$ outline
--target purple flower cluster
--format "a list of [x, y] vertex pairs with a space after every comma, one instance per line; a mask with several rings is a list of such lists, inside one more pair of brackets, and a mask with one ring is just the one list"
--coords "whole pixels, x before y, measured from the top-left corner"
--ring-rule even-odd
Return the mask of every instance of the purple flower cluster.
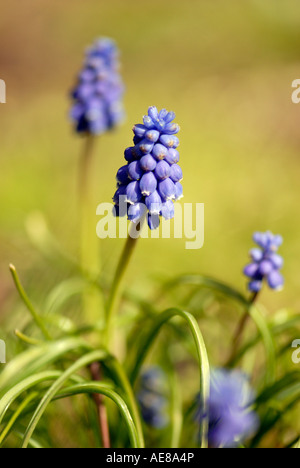
[[277, 290], [281, 290], [284, 284], [284, 279], [280, 272], [284, 262], [282, 257], [276, 253], [284, 241], [280, 235], [275, 235], [270, 232], [265, 233], [255, 233], [253, 237], [254, 242], [260, 247], [250, 250], [250, 256], [252, 261], [244, 270], [244, 274], [250, 279], [249, 286], [249, 290], [256, 293], [262, 289], [263, 281], [266, 280], [270, 288]]
[[84, 65], [78, 77], [78, 81], [75, 88], [72, 92], [72, 96], [74, 103], [70, 112], [71, 118], [75, 125], [77, 133], [87, 133], [98, 135], [103, 133], [119, 124], [124, 116], [122, 101], [124, 91], [124, 87], [119, 72], [119, 53], [115, 44], [111, 39], [103, 38], [98, 40], [87, 50]]
[[[209, 432], [208, 437], [210, 446], [214, 448], [233, 448], [241, 444], [256, 432], [259, 425], [258, 415], [250, 408], [255, 399], [255, 395], [250, 386], [248, 377], [240, 371], [234, 370], [216, 369], [212, 372], [211, 379], [211, 389], [208, 407], [209, 413]], [[201, 406], [197, 413], [196, 420], [201, 423], [204, 416]]]
[[[181, 184], [182, 176], [182, 171], [179, 165], [179, 153], [177, 149], [179, 141], [176, 135], [181, 128], [173, 122], [175, 114], [164, 109], [159, 112], [156, 107], [149, 107], [148, 115], [144, 116], [143, 124], [134, 125], [134, 146], [125, 149], [125, 157], [127, 164], [120, 168], [117, 174], [117, 190], [114, 197], [115, 208], [117, 216], [127, 215], [130, 221], [137, 223], [147, 213], [149, 229], [158, 229], [160, 222], [160, 216], [171, 220], [174, 216], [174, 202], [180, 199], [183, 195], [183, 189]], [[120, 199], [123, 195], [127, 208], [121, 214], [120, 205]]]
[[137, 397], [141, 410], [142, 416], [146, 424], [157, 429], [163, 429], [168, 423], [168, 418], [166, 414], [167, 403], [166, 392], [166, 378], [161, 368], [157, 367], [152, 367], [143, 373], [141, 377], [139, 391]]

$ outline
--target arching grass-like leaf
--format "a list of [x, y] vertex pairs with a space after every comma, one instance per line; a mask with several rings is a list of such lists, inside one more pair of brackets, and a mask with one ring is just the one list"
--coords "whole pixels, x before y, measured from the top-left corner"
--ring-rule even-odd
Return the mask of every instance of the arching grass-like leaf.
[[0, 425], [4, 416], [12, 403], [24, 392], [30, 389], [43, 382], [54, 380], [60, 377], [61, 372], [57, 371], [47, 371], [31, 376], [29, 378], [25, 379], [16, 385], [11, 388], [0, 400]]
[[200, 373], [200, 398], [203, 412], [206, 416], [203, 421], [201, 428], [201, 434], [200, 436], [202, 448], [207, 448], [208, 444], [207, 440], [208, 428], [208, 403], [210, 388], [210, 368], [205, 343], [197, 322], [193, 316], [187, 312], [177, 309], [169, 309], [154, 319], [152, 327], [141, 338], [140, 343], [137, 347], [135, 355], [136, 357], [134, 365], [130, 375], [133, 384], [137, 378], [141, 368], [151, 348], [163, 325], [173, 318], [176, 317], [180, 317], [186, 321], [191, 332], [196, 346]]
[[83, 350], [90, 350], [91, 348], [86, 342], [79, 338], [69, 338], [58, 341], [46, 343], [40, 346], [27, 350], [12, 360], [4, 369], [0, 376], [0, 397], [4, 394], [7, 389], [13, 387], [14, 385], [44, 368], [49, 366], [59, 360], [63, 356], [72, 351]]
[[33, 433], [40, 420], [54, 396], [58, 393], [68, 380], [81, 369], [86, 367], [92, 363], [98, 361], [102, 361], [110, 357], [105, 350], [101, 350], [91, 352], [79, 359], [62, 374], [54, 383], [46, 393], [37, 408], [27, 428], [24, 438], [22, 446], [26, 448]]
[[9, 433], [17, 420], [22, 413], [32, 401], [36, 398], [38, 394], [36, 393], [31, 393], [23, 400], [17, 409], [12, 415], [12, 416], [8, 423], [3, 430], [0, 435], [0, 446], [1, 446]]
[[245, 310], [246, 310], [256, 325], [258, 329], [265, 348], [266, 356], [266, 373], [265, 384], [267, 385], [275, 381], [276, 359], [276, 351], [273, 338], [266, 320], [260, 312], [258, 308], [250, 303], [240, 292], [232, 287], [208, 277], [197, 275], [183, 275], [166, 284], [165, 289], [171, 289], [180, 285], [191, 285], [198, 286], [201, 288], [206, 288], [236, 302]]
[[[133, 448], [143, 448], [144, 446], [143, 441], [139, 439], [135, 425], [131, 414], [125, 402], [110, 386], [103, 383], [93, 382], [87, 382], [87, 383], [75, 385], [71, 387], [66, 388], [63, 393], [57, 395], [56, 399], [59, 399], [75, 395], [87, 393], [88, 394], [93, 394], [98, 393], [103, 395], [111, 399], [118, 407], [123, 417], [127, 427], [130, 440]], [[26, 442], [28, 435], [24, 437], [23, 447], [26, 447]]]

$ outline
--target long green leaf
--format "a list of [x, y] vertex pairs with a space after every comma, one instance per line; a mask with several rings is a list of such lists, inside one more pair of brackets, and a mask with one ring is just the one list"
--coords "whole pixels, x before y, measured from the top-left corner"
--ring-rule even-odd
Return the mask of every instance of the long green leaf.
[[46, 393], [37, 408], [27, 428], [24, 438], [22, 446], [25, 449], [28, 445], [29, 441], [32, 436], [34, 431], [40, 420], [54, 396], [56, 395], [69, 379], [81, 369], [86, 367], [93, 362], [102, 361], [110, 357], [105, 350], [99, 350], [89, 353], [78, 360], [63, 373], [54, 383]]
[[276, 374], [276, 351], [273, 338], [267, 322], [257, 307], [252, 305], [239, 291], [219, 281], [217, 281], [211, 278], [199, 275], [185, 275], [177, 278], [166, 285], [166, 288], [173, 288], [182, 284], [185, 285], [195, 285], [200, 287], [209, 289], [230, 299], [238, 303], [247, 311], [259, 330], [265, 348], [267, 364], [266, 365], [267, 372], [266, 373], [266, 383], [267, 385], [274, 382]]
[[181, 391], [177, 376], [175, 372], [171, 370], [169, 374], [171, 381], [171, 400], [170, 404], [171, 408], [171, 443], [170, 448], [180, 448], [180, 442], [183, 425], [182, 400]]
[[128, 378], [122, 366], [116, 359], [112, 357], [108, 364], [109, 371], [113, 373], [116, 380], [119, 385], [122, 389], [126, 396], [127, 397], [128, 405], [133, 416], [134, 421], [137, 429], [139, 439], [144, 447], [144, 438], [141, 419], [140, 413], [132, 387]]
[[51, 340], [51, 337], [42, 319], [38, 313], [36, 311], [28, 297], [21, 283], [15, 267], [12, 263], [9, 267], [16, 287], [21, 299], [22, 299], [26, 307], [30, 313], [39, 329], [41, 330], [46, 340]]
[[204, 340], [196, 320], [192, 315], [179, 309], [170, 309], [167, 310], [156, 318], [149, 332], [142, 336], [141, 343], [137, 348], [136, 354], [137, 358], [131, 373], [131, 381], [134, 383], [147, 356], [153, 344], [163, 325], [173, 318], [176, 317], [181, 317], [187, 322], [193, 337], [196, 346], [200, 373], [200, 398], [203, 409], [203, 413], [207, 415], [204, 419], [201, 428], [201, 432], [200, 436], [202, 448], [207, 448], [208, 444], [207, 438], [208, 430], [208, 403], [210, 388], [210, 367]]
[[48, 367], [66, 354], [72, 351], [83, 350], [90, 350], [91, 348], [86, 342], [79, 338], [70, 338], [62, 340], [43, 344], [44, 345], [27, 350], [12, 360], [4, 369], [0, 376], [0, 398], [7, 389], [12, 387], [17, 383], [31, 375], [39, 371], [47, 366]]
[[17, 409], [13, 414], [7, 425], [5, 427], [0, 435], [0, 446], [1, 446], [9, 433], [17, 420], [22, 413], [32, 401], [36, 398], [38, 394], [36, 393], [30, 393], [27, 398], [24, 399]]
[[46, 371], [35, 375], [31, 376], [23, 381], [16, 385], [5, 394], [0, 400], [0, 425], [3, 419], [3, 418], [10, 406], [22, 393], [31, 388], [43, 382], [56, 379], [62, 374], [58, 371]]
[[58, 399], [80, 394], [86, 393], [91, 394], [98, 393], [103, 395], [111, 399], [118, 407], [123, 417], [127, 427], [131, 443], [133, 448], [144, 448], [143, 442], [139, 438], [137, 432], [136, 427], [131, 414], [124, 400], [115, 391], [111, 389], [111, 386], [102, 383], [94, 382], [87, 382], [89, 383], [80, 384], [69, 387], [67, 387], [61, 395], [58, 394], [56, 399]]
[[272, 399], [278, 398], [280, 394], [285, 394], [289, 388], [294, 388], [294, 384], [299, 384], [300, 380], [300, 371], [295, 371], [286, 375], [281, 379], [272, 385], [264, 389], [258, 397], [256, 401], [257, 406], [265, 405], [267, 403]]
[[248, 303], [246, 298], [237, 290], [230, 286], [222, 282], [216, 280], [212, 278], [200, 275], [182, 275], [169, 282], [164, 285], [163, 290], [165, 296], [166, 289], [172, 289], [180, 285], [192, 285], [213, 290], [238, 302], [247, 307]]

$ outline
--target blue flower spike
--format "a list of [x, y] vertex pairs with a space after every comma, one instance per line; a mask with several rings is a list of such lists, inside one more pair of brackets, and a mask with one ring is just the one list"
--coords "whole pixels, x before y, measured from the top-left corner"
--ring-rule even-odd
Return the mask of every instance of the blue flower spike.
[[250, 251], [251, 263], [246, 266], [243, 273], [250, 279], [248, 287], [251, 292], [258, 293], [261, 291], [265, 280], [271, 289], [279, 291], [283, 289], [284, 283], [284, 279], [280, 271], [284, 264], [283, 258], [277, 253], [279, 248], [283, 242], [283, 238], [279, 235], [274, 235], [269, 231], [265, 233], [255, 233], [253, 237], [254, 242], [259, 246]]
[[[158, 229], [161, 216], [167, 220], [174, 218], [175, 212], [173, 203], [183, 197], [183, 188], [181, 182], [183, 176], [181, 168], [178, 164], [180, 157], [177, 149], [179, 141], [176, 135], [181, 128], [173, 122], [176, 116], [174, 112], [169, 112], [164, 109], [160, 111], [155, 107], [150, 107], [147, 114], [143, 119], [143, 124], [138, 124], [133, 127], [134, 139], [134, 146], [127, 148], [124, 155], [128, 165], [121, 167], [117, 174], [117, 191], [114, 197], [115, 205], [119, 193], [123, 194], [125, 185], [128, 208], [136, 204], [144, 204], [147, 211], [148, 224], [151, 230]], [[127, 218], [136, 223], [140, 222], [140, 217], [131, 215]], [[117, 217], [119, 210], [115, 210]], [[139, 212], [138, 208], [135, 213]]]
[[124, 118], [124, 111], [122, 102], [124, 91], [124, 86], [119, 71], [119, 52], [115, 44], [111, 39], [105, 38], [101, 38], [94, 43], [86, 52], [85, 59], [82, 71], [78, 75], [77, 83], [71, 94], [73, 103], [70, 113], [71, 120], [74, 122], [76, 132], [80, 134], [85, 134], [100, 135], [120, 124]]

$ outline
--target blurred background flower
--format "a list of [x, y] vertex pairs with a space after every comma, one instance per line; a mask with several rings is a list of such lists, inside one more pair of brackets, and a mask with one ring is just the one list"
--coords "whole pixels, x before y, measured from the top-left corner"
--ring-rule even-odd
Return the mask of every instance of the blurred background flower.
[[248, 287], [250, 291], [257, 293], [261, 291], [264, 279], [266, 279], [268, 284], [271, 289], [280, 290], [283, 288], [284, 280], [280, 272], [284, 262], [282, 257], [276, 253], [284, 241], [280, 235], [275, 235], [268, 231], [265, 233], [255, 233], [253, 237], [254, 242], [260, 247], [250, 250], [250, 256], [253, 262], [244, 268], [244, 273], [250, 280]]
[[166, 394], [166, 376], [160, 367], [151, 367], [144, 371], [141, 377], [140, 382], [139, 390], [137, 395], [138, 401], [140, 405], [142, 416], [146, 424], [157, 429], [162, 429], [167, 426], [169, 420], [167, 414], [168, 401]]
[[[249, 379], [245, 374], [237, 370], [231, 371], [224, 369], [215, 369], [211, 375], [211, 391], [208, 408], [209, 414], [209, 443], [211, 447], [218, 448], [231, 448], [239, 446], [252, 435], [253, 436], [259, 425], [258, 416], [250, 409], [255, 400], [255, 395], [250, 386]], [[200, 407], [197, 414], [197, 420], [201, 423], [203, 416], [203, 412]]]
[[70, 113], [71, 117], [74, 122], [77, 132], [82, 133], [87, 133], [99, 135], [119, 124], [124, 117], [123, 103], [122, 102], [124, 87], [119, 71], [119, 52], [115, 44], [111, 39], [105, 38], [100, 38], [87, 51], [83, 67], [78, 77], [78, 83], [72, 92], [72, 96], [74, 103]]

